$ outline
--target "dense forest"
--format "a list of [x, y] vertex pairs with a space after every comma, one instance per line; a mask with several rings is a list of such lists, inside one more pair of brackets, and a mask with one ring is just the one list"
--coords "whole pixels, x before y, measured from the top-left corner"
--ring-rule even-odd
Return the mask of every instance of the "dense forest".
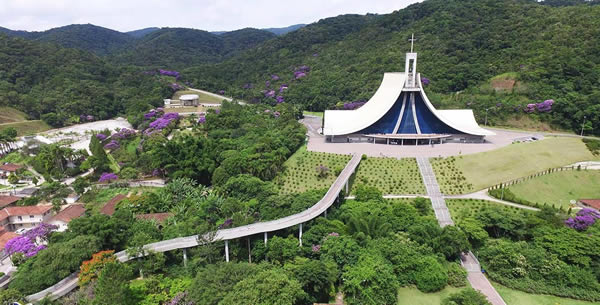
[[[444, 108], [473, 108], [480, 119], [488, 108], [491, 122], [499, 125], [508, 119], [526, 116], [548, 122], [558, 127], [576, 130], [581, 128], [584, 115], [588, 119], [587, 130], [600, 124], [598, 72], [600, 45], [600, 6], [588, 4], [568, 5], [550, 2], [545, 5], [532, 1], [452, 1], [428, 0], [387, 15], [373, 16], [341, 16], [322, 20], [277, 39], [268, 41], [256, 48], [218, 64], [185, 69], [186, 78], [201, 87], [216, 90], [224, 89], [247, 100], [266, 101], [273, 98], [264, 95], [264, 84], [269, 79], [274, 74], [280, 77], [280, 82], [290, 86], [282, 95], [286, 101], [302, 105], [305, 109], [319, 111], [331, 108], [339, 103], [369, 98], [377, 87], [385, 71], [403, 71], [404, 55], [409, 49], [408, 39], [413, 32], [417, 37], [416, 50], [419, 54], [419, 71], [432, 82], [427, 89], [434, 103]], [[542, 102], [550, 99], [555, 101], [551, 111], [526, 113], [527, 105]], [[299, 78], [293, 73], [302, 65], [310, 66], [310, 72]], [[599, 134], [600, 128], [587, 131]]]
[[[428, 0], [386, 15], [344, 15], [325, 19], [280, 36], [265, 30], [247, 29], [222, 33], [211, 33], [199, 30], [175, 28], [153, 28], [123, 33], [91, 25], [74, 25], [41, 32], [14, 31], [0, 28], [1, 32], [31, 40], [25, 41], [3, 37], [0, 53], [3, 63], [0, 76], [0, 103], [24, 110], [34, 119], [48, 113], [44, 120], [56, 127], [58, 121], [68, 124], [70, 119], [89, 112], [101, 119], [127, 113], [130, 108], [148, 108], [170, 94], [168, 84], [160, 84], [160, 79], [140, 72], [157, 69], [178, 69], [181, 73], [180, 82], [199, 88], [215, 91], [225, 90], [227, 94], [252, 102], [274, 103], [285, 101], [307, 110], [320, 111], [333, 108], [345, 102], [368, 99], [376, 89], [385, 71], [402, 71], [405, 53], [409, 48], [408, 39], [413, 32], [417, 36], [416, 50], [419, 54], [419, 72], [431, 82], [426, 89], [433, 103], [440, 108], [472, 108], [482, 123], [487, 112], [491, 124], [520, 126], [515, 121], [543, 122], [556, 128], [580, 131], [583, 127], [587, 134], [600, 134], [600, 107], [599, 102], [600, 7], [597, 1], [569, 0], [551, 0], [540, 2], [529, 0], [479, 0], [457, 1]], [[61, 48], [43, 41], [93, 52], [100, 58], [83, 51]], [[552, 100], [550, 109], [543, 102]]]

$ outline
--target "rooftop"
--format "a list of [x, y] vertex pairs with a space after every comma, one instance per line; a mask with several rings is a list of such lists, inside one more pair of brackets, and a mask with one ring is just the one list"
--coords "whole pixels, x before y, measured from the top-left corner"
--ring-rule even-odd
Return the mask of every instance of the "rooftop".
[[591, 207], [596, 209], [600, 209], [600, 199], [580, 199], [579, 201], [584, 204]]
[[5, 219], [11, 216], [17, 216], [38, 215], [42, 215], [52, 209], [52, 205], [46, 205], [44, 206], [15, 206], [7, 207], [1, 210], [0, 211], [0, 221]]
[[0, 208], [3, 208], [21, 199], [21, 197], [12, 196], [8, 195], [9, 196], [0, 196]]
[[8, 241], [15, 237], [18, 237], [19, 235], [13, 232], [7, 232], [1, 235], [0, 236], [0, 249], [2, 249], [3, 250], [5, 246]]
[[67, 223], [68, 223], [73, 219], [77, 218], [83, 215], [86, 211], [82, 204], [74, 204], [64, 209], [49, 220], [52, 221], [61, 221]]
[[12, 172], [14, 172], [23, 167], [23, 166], [16, 164], [10, 163], [6, 163], [1, 165], [0, 166], [0, 170]]
[[187, 95], [183, 95], [178, 99], [183, 100], [194, 100], [199, 99], [199, 96], [195, 94], [185, 94]]
[[100, 211], [100, 213], [110, 216], [112, 216], [114, 213], [116, 209], [116, 205], [121, 201], [127, 198], [126, 195], [120, 194], [118, 194], [110, 200], [104, 205]]

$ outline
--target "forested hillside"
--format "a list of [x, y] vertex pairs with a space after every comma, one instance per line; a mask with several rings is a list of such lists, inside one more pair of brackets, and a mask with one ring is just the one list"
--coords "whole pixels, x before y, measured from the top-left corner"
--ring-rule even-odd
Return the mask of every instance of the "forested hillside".
[[199, 64], [219, 62], [226, 58], [243, 50], [251, 48], [265, 41], [275, 37], [276, 35], [266, 31], [248, 28], [219, 35], [200, 30], [181, 28], [164, 28], [142, 36], [133, 47], [116, 54], [110, 59], [121, 64], [133, 64], [139, 66], [181, 68]]
[[[300, 104], [306, 109], [319, 111], [331, 108], [337, 104], [370, 97], [377, 87], [385, 71], [403, 71], [405, 53], [410, 49], [408, 39], [413, 32], [417, 37], [416, 50], [419, 54], [419, 71], [432, 82], [427, 89], [434, 103], [444, 108], [474, 108], [478, 117], [482, 119], [487, 108], [492, 122], [501, 125], [504, 121], [526, 116], [530, 119], [548, 122], [558, 127], [576, 130], [580, 128], [585, 114], [587, 132], [600, 133], [600, 128], [589, 129], [600, 125], [600, 68], [600, 6], [588, 4], [568, 5], [557, 3], [540, 4], [534, 1], [515, 0], [427, 0], [391, 14], [378, 16], [341, 16], [322, 20], [279, 38], [268, 41], [258, 47], [216, 65], [206, 65], [188, 69], [184, 75], [197, 86], [214, 90], [225, 89], [230, 93], [245, 99], [275, 103], [275, 98], [265, 86], [265, 80], [276, 92], [283, 83], [290, 88], [281, 90], [281, 95], [285, 101]], [[529, 111], [528, 104], [540, 103], [550, 99], [555, 101], [550, 111]], [[310, 71], [297, 71], [304, 64]], [[272, 81], [271, 75], [277, 75], [280, 80]]]
[[123, 67], [119, 68], [107, 63], [102, 59], [88, 52], [75, 49], [62, 48], [52, 44], [29, 41], [0, 34], [0, 97], [0, 105], [14, 107], [28, 114], [31, 119], [42, 119], [51, 125], [58, 126], [78, 122], [80, 115], [91, 115], [95, 119], [107, 119], [119, 114], [136, 113], [161, 104], [163, 98], [172, 94], [167, 84], [162, 82], [158, 76], [144, 74], [138, 69]]

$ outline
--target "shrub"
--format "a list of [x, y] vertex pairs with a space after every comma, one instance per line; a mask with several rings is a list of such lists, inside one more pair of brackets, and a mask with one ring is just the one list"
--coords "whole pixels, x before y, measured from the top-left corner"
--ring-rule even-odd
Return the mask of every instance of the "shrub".
[[442, 305], [491, 305], [484, 295], [477, 291], [472, 288], [468, 288], [458, 292], [450, 295], [442, 301]]
[[415, 283], [418, 289], [424, 292], [433, 292], [438, 291], [444, 288], [448, 281], [448, 277], [446, 269], [432, 256], [427, 256], [419, 259], [417, 270], [414, 279], [415, 279]]
[[457, 263], [452, 262], [447, 265], [448, 280], [448, 284], [454, 287], [463, 287], [467, 285], [467, 273], [465, 269]]

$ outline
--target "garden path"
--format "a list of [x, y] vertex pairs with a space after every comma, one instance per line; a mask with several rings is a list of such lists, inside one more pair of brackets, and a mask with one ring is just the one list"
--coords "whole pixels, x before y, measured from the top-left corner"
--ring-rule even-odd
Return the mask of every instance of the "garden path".
[[[445, 203], [444, 197], [441, 193], [435, 174], [427, 157], [417, 157], [417, 163], [428, 194], [430, 198], [436, 217], [440, 226], [454, 225], [447, 207]], [[467, 278], [472, 287], [485, 295], [490, 302], [494, 305], [507, 305], [504, 301], [481, 271], [480, 264], [471, 251], [461, 256], [461, 263], [467, 272]]]

